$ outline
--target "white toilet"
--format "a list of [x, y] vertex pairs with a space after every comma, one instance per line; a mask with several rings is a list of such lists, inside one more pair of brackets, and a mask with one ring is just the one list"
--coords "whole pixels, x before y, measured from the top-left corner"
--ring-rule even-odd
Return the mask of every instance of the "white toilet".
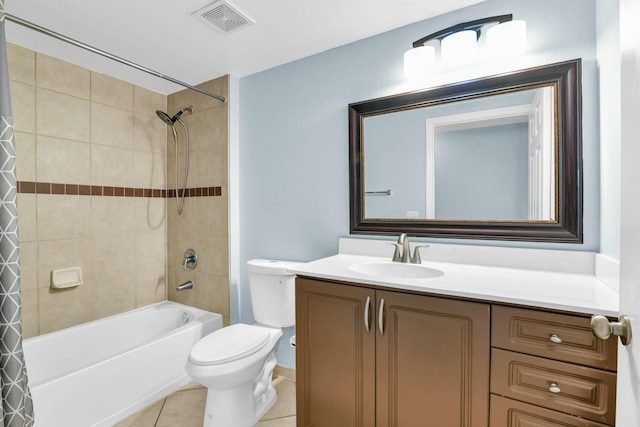
[[249, 427], [254, 425], [275, 402], [277, 398], [276, 392], [271, 383], [272, 372], [276, 364], [276, 350], [282, 333], [281, 328], [293, 326], [295, 322], [295, 276], [286, 270], [300, 263], [258, 259], [247, 262], [253, 313], [257, 325], [236, 324], [217, 330], [198, 341], [191, 350], [186, 369], [191, 378], [208, 388], [203, 427]]

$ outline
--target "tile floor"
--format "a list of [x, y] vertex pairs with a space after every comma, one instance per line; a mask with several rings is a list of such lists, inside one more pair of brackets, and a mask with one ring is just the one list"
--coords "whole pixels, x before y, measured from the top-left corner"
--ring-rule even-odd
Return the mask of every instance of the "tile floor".
[[[206, 397], [206, 389], [197, 383], [193, 382], [170, 395], [158, 401], [137, 413], [116, 424], [114, 427], [202, 427]], [[274, 405], [260, 420], [255, 427], [295, 427], [296, 423], [295, 408], [295, 383], [287, 372], [286, 376], [278, 376], [274, 375], [273, 384], [278, 394], [278, 399]]]

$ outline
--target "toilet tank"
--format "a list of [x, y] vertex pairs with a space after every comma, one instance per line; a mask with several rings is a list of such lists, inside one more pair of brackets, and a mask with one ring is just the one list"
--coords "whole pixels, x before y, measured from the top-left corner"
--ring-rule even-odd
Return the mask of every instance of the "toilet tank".
[[258, 259], [247, 261], [253, 315], [256, 322], [269, 326], [283, 328], [295, 325], [295, 274], [286, 271], [300, 264], [299, 262]]

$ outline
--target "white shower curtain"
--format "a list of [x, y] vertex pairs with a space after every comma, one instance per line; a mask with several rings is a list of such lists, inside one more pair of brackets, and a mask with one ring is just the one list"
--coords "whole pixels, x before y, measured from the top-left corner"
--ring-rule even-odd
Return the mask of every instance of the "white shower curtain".
[[4, 0], [0, 0], [0, 182], [0, 379], [2, 404], [0, 408], [0, 427], [31, 427], [34, 421], [32, 400], [28, 384], [22, 344], [20, 281], [18, 230], [18, 220], [16, 202], [17, 192], [15, 170], [15, 149], [10, 97], [5, 30], [5, 17]]

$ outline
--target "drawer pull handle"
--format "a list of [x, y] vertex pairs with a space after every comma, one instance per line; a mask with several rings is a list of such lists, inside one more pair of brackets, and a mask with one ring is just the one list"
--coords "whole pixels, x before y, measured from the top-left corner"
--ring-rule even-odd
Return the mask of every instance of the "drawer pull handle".
[[558, 335], [554, 334], [550, 336], [550, 341], [552, 341], [554, 343], [558, 344], [562, 343], [562, 340]]
[[556, 383], [552, 383], [549, 388], [549, 391], [552, 393], [556, 394], [561, 393], [561, 389], [560, 388]]

